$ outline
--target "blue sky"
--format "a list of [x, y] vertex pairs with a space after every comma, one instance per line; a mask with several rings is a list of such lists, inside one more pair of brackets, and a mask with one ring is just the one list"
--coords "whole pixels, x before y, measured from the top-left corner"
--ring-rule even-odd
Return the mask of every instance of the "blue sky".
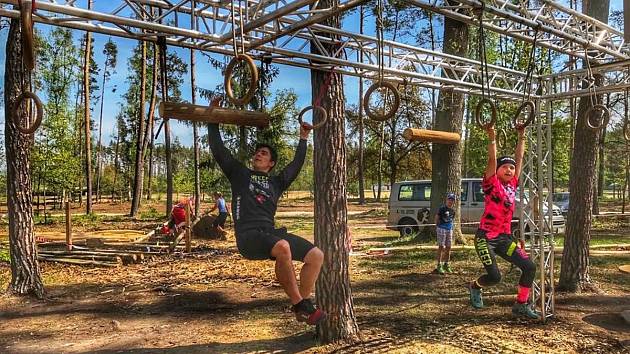
[[[113, 38], [118, 46], [118, 63], [116, 71], [107, 87], [117, 85], [117, 93], [111, 93], [111, 89], [106, 93], [103, 116], [103, 137], [106, 142], [112, 137], [114, 125], [114, 118], [119, 109], [118, 102], [122, 102], [122, 97], [128, 86], [126, 80], [127, 74], [127, 61], [137, 41], [120, 38]], [[284, 89], [293, 89], [298, 95], [298, 108], [310, 105], [311, 99], [310, 71], [305, 69], [279, 65], [280, 73], [271, 86], [271, 92]], [[205, 88], [213, 88], [224, 79], [219, 72], [212, 69], [204, 55], [197, 53], [196, 58], [197, 86]], [[347, 103], [354, 104], [358, 103], [358, 78], [347, 76], [344, 78]], [[176, 121], [172, 121], [173, 135], [178, 136], [183, 145], [190, 145], [192, 140], [192, 129]], [[105, 59], [101, 51], [109, 37], [101, 34], [94, 34], [95, 59], [101, 68]], [[0, 85], [4, 84], [4, 73], [5, 51], [7, 31], [3, 29], [0, 33], [0, 42], [3, 46], [0, 50]], [[358, 16], [357, 14], [346, 17], [343, 27], [349, 31], [358, 32]], [[182, 88], [183, 98], [190, 101], [190, 75], [186, 74]], [[190, 59], [189, 50], [170, 46], [169, 50], [176, 51], [188, 64]], [[373, 19], [369, 18], [366, 21], [366, 31], [369, 35], [373, 30]], [[622, 7], [622, 0], [611, 0], [611, 8], [618, 9]], [[4, 128], [4, 108], [0, 112], [0, 130]], [[98, 120], [100, 109], [100, 102], [94, 109], [94, 119]], [[39, 24], [38, 23], [37, 28], [46, 33], [51, 27]], [[83, 34], [79, 31], [74, 31], [75, 41]], [[198, 104], [206, 104], [198, 98]], [[188, 26], [181, 22], [179, 26]]]

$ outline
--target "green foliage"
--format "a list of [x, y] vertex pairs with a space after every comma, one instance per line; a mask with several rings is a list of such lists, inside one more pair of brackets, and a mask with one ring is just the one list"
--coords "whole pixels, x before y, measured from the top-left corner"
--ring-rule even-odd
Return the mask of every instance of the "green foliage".
[[0, 247], [0, 262], [3, 262], [10, 263], [10, 253], [8, 248], [6, 248]]
[[153, 207], [150, 207], [148, 211], [141, 212], [139, 217], [143, 220], [161, 220], [164, 216], [163, 212], [159, 212], [158, 210]]

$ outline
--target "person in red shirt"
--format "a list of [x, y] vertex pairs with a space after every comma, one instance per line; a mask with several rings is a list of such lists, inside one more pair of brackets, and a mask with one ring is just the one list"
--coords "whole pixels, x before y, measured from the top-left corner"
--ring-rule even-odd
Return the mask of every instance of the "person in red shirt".
[[486, 128], [490, 142], [488, 146], [488, 162], [482, 185], [484, 196], [485, 208], [475, 238], [475, 249], [487, 273], [469, 284], [470, 300], [473, 307], [479, 309], [483, 308], [482, 291], [483, 287], [495, 285], [501, 281], [501, 275], [496, 260], [496, 254], [520, 268], [522, 272], [519, 281], [517, 299], [511, 310], [514, 315], [535, 319], [539, 319], [539, 314], [535, 312], [528, 303], [529, 296], [536, 271], [536, 266], [529, 258], [524, 249], [519, 247], [511, 233], [511, 225], [514, 208], [516, 191], [522, 168], [522, 164], [525, 147], [525, 128], [517, 128], [518, 138], [515, 155], [515, 159], [509, 156], [496, 157], [496, 149], [495, 130], [493, 126]]
[[[162, 233], [167, 235], [173, 236], [178, 233], [179, 229], [185, 225], [186, 221], [186, 213], [185, 209], [187, 203], [190, 208], [191, 212], [193, 209], [194, 201], [194, 197], [182, 197], [179, 201], [179, 203], [173, 206], [171, 213], [171, 217], [167, 225], [162, 226]], [[191, 214], [191, 219], [195, 219], [194, 218]]]

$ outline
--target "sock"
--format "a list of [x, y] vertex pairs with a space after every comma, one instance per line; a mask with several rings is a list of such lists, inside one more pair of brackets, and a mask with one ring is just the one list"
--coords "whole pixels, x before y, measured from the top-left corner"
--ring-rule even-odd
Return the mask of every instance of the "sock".
[[524, 287], [519, 285], [518, 287], [517, 302], [518, 303], [520, 304], [527, 303], [529, 296], [530, 292], [530, 288]]

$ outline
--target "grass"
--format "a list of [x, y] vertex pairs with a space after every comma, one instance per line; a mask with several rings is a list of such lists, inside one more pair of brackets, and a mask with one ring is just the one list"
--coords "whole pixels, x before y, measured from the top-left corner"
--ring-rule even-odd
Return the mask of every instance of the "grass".
[[9, 263], [10, 261], [10, 256], [9, 249], [1, 247], [0, 248], [0, 262], [4, 262]]

